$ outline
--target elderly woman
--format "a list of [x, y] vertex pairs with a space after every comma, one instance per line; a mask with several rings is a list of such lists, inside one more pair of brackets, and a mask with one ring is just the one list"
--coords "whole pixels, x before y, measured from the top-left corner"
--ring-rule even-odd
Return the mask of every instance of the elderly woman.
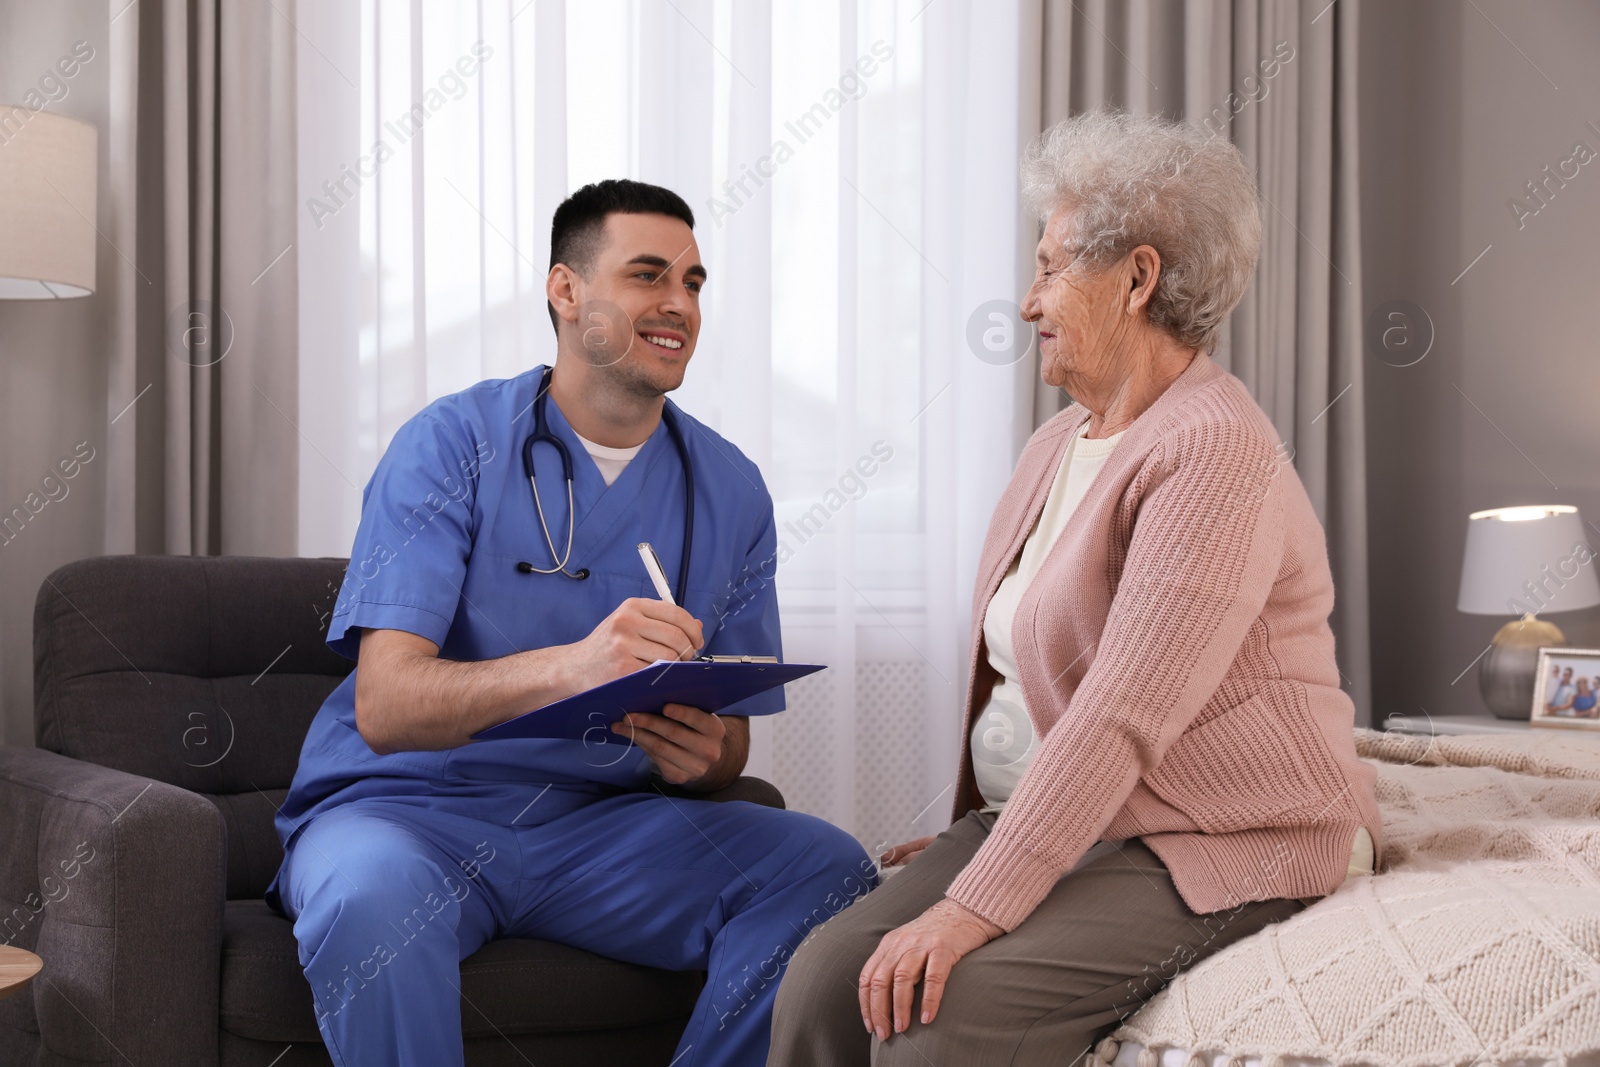
[[978, 569], [967, 708], [953, 824], [942, 834], [891, 849], [883, 863], [906, 868], [816, 931], [795, 954], [778, 993], [770, 1065], [1072, 1065], [1180, 969], [1295, 912], [1357, 872], [1369, 872], [1380, 826], [1372, 770], [1358, 761], [1328, 618], [1335, 598], [1322, 528], [1268, 418], [1241, 382], [1209, 358], [1225, 318], [1247, 288], [1257, 257], [1262, 221], [1252, 179], [1236, 148], [1190, 127], [1102, 112], [1068, 120], [1043, 133], [1024, 157], [1024, 183], [1045, 224], [1023, 316], [1038, 325], [1043, 379], [1076, 400], [1032, 436], [993, 517]]

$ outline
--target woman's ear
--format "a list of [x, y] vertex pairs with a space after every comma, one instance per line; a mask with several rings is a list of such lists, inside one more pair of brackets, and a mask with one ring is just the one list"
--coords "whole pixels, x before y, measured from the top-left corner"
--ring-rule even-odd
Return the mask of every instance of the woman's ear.
[[1152, 298], [1161, 270], [1160, 253], [1150, 245], [1138, 245], [1129, 255], [1129, 288], [1127, 310], [1132, 315], [1142, 311]]

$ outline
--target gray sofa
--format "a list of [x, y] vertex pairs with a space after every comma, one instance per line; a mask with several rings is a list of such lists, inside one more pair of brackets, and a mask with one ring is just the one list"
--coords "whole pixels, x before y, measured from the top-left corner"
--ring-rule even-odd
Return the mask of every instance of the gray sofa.
[[[86, 559], [58, 569], [41, 585], [34, 616], [35, 747], [0, 748], [0, 941], [41, 955], [45, 967], [29, 988], [0, 1002], [0, 1065], [88, 1064], [289, 1066], [331, 1063], [320, 1039], [291, 924], [261, 901], [283, 855], [271, 821], [291, 782], [303, 737], [323, 700], [352, 667], [323, 643], [345, 560], [143, 556]], [[477, 1065], [667, 1064], [705, 976], [622, 964], [557, 944], [509, 939], [492, 942], [462, 962], [460, 991], [467, 1063]], [[747, 777], [714, 797], [783, 805], [773, 786]]]

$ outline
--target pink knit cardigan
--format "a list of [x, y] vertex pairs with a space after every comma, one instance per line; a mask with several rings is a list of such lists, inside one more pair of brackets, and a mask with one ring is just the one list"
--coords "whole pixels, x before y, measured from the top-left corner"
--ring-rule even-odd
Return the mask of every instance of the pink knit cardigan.
[[[1381, 849], [1374, 771], [1356, 758], [1352, 702], [1342, 690], [1328, 618], [1335, 598], [1322, 527], [1269, 419], [1239, 380], [1202, 353], [1125, 433], [1076, 508], [1019, 603], [1011, 631], [1028, 712], [1043, 742], [985, 843], [951, 885], [946, 895], [1009, 931], [1018, 926], [1095, 841], [1140, 838], [1165, 862], [1183, 899], [1198, 913], [1215, 912], [1254, 900], [1325, 895], [1345, 879], [1357, 826], [1366, 826]], [[992, 518], [978, 570], [956, 818], [981, 805], [966, 738], [996, 679], [982, 648], [982, 620], [990, 600], [1036, 521], [1069, 441], [1090, 414], [1076, 403], [1045, 424], [1030, 440]]]

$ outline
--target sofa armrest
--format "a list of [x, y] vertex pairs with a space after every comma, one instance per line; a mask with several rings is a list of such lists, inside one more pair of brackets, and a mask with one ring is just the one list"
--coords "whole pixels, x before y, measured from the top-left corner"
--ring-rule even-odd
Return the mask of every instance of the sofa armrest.
[[667, 796], [720, 802], [740, 800], [780, 809], [786, 808], [782, 794], [775, 786], [762, 779], [751, 776], [742, 776], [721, 790], [710, 792], [696, 792], [667, 782], [658, 775], [652, 777], [651, 787]]
[[[33, 748], [0, 747], [0, 942], [34, 951], [45, 963], [20, 1005], [40, 1034], [40, 1062], [216, 1064], [218, 1054], [218, 992], [225, 889], [225, 824], [218, 809], [207, 799], [175, 786]], [[0, 1045], [33, 1044], [32, 1033], [0, 1035]]]

